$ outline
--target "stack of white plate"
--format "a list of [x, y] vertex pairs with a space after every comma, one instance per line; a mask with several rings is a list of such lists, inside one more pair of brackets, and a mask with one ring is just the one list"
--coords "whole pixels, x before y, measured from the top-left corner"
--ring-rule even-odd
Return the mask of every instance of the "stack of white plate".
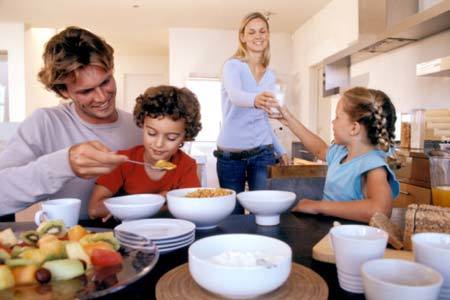
[[151, 242], [157, 246], [160, 253], [166, 253], [190, 245], [195, 239], [195, 224], [186, 220], [174, 219], [143, 219], [122, 223], [114, 228], [115, 235], [121, 244], [125, 246], [140, 250], [150, 250], [153, 246]]

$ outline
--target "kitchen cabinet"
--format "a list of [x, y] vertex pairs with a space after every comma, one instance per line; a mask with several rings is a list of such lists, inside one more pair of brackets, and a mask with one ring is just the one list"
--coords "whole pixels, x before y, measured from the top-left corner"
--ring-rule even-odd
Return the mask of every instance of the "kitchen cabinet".
[[400, 182], [400, 193], [397, 199], [393, 202], [393, 207], [399, 207], [404, 208], [411, 204], [431, 204], [431, 193], [430, 189], [402, 182]]
[[406, 149], [396, 149], [397, 153], [403, 161], [401, 168], [395, 171], [396, 176], [400, 183], [400, 194], [393, 204], [394, 207], [406, 207], [410, 204], [431, 204], [430, 174], [429, 161], [425, 153], [421, 150], [412, 150], [404, 148]]

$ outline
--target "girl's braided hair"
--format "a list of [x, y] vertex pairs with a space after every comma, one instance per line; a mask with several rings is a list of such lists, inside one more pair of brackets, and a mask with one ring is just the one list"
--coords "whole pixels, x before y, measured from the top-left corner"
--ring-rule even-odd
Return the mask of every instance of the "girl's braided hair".
[[386, 152], [392, 147], [394, 146], [395, 130], [396, 114], [395, 108], [390, 99], [385, 93], [379, 90], [362, 88], [363, 87], [356, 87], [346, 91], [343, 96], [344, 100], [344, 109], [349, 115], [352, 120], [360, 123], [366, 128], [369, 140], [372, 144], [377, 146], [382, 150]]
[[194, 139], [202, 128], [200, 110], [200, 105], [196, 95], [186, 88], [179, 88], [172, 86], [160, 85], [162, 86], [150, 87], [143, 94], [137, 97], [134, 112], [134, 118], [137, 125], [142, 128], [146, 116], [147, 117], [156, 118], [169, 116], [174, 122], [182, 118], [185, 122], [185, 141], [193, 141]]

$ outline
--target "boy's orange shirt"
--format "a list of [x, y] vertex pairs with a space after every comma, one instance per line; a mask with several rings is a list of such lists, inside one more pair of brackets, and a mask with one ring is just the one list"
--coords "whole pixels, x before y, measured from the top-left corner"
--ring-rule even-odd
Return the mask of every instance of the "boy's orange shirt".
[[[179, 149], [172, 157], [170, 161], [177, 166], [174, 170], [168, 171], [161, 179], [156, 181], [149, 178], [145, 171], [144, 166], [126, 162], [115, 169], [109, 174], [100, 176], [95, 183], [107, 187], [114, 195], [122, 188], [128, 194], [154, 193], [155, 194], [181, 188], [200, 187], [200, 183], [197, 174], [197, 168], [196, 161]], [[130, 149], [118, 151], [119, 154], [123, 154], [127, 156], [132, 160], [143, 162], [144, 147], [140, 145]]]

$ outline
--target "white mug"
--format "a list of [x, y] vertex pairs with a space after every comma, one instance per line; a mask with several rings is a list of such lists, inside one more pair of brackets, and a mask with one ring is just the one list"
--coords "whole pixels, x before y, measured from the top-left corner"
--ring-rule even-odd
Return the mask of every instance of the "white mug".
[[71, 227], [78, 224], [80, 210], [81, 204], [81, 200], [73, 198], [64, 198], [60, 199], [49, 200], [41, 203], [42, 209], [35, 213], [35, 221], [36, 225], [40, 225], [42, 221], [59, 219], [63, 221], [66, 227]]

